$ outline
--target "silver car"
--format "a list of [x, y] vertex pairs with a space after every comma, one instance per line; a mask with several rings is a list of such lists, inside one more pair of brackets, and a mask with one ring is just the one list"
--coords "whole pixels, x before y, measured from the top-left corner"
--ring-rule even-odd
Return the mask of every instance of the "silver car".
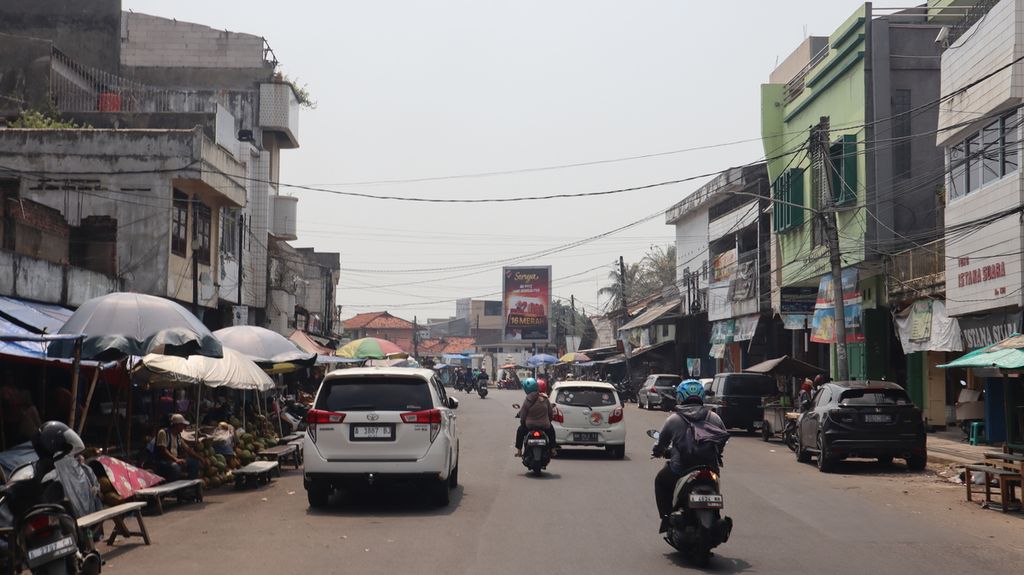
[[664, 393], [674, 398], [676, 388], [683, 380], [682, 376], [670, 374], [651, 374], [643, 383], [638, 392], [638, 406], [642, 409], [660, 409], [672, 407], [662, 403]]

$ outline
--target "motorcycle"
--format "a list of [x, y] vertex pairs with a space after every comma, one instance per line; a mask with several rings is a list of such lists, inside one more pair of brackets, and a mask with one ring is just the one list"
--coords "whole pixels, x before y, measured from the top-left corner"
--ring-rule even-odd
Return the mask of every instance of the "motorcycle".
[[628, 380], [623, 380], [613, 384], [622, 402], [625, 403], [631, 401], [638, 404], [637, 388]]
[[18, 572], [26, 566], [32, 574], [99, 574], [102, 562], [99, 552], [92, 548], [91, 532], [79, 530], [72, 508], [58, 475], [56, 462], [67, 456], [73, 457], [84, 448], [80, 438], [63, 424], [47, 421], [40, 430], [53, 425], [63, 426], [64, 431], [58, 435], [68, 434], [65, 446], [52, 451], [43, 445], [43, 441], [33, 441], [38, 460], [15, 469], [6, 485], [0, 486], [0, 519], [10, 517], [14, 536], [7, 541], [14, 547], [0, 556], [0, 572]]
[[[522, 452], [522, 462], [524, 466], [531, 470], [534, 475], [539, 476], [551, 461], [551, 447], [548, 441], [548, 437], [546, 433], [540, 430], [529, 430], [524, 441]], [[520, 410], [520, 404], [513, 404], [513, 409]]]
[[[731, 517], [723, 516], [724, 500], [720, 492], [718, 472], [707, 466], [699, 466], [694, 468], [678, 480], [674, 492], [673, 510], [669, 518], [669, 524], [664, 536], [665, 541], [674, 548], [687, 556], [692, 562], [701, 567], [706, 566], [710, 559], [712, 549], [728, 541], [733, 523]], [[656, 440], [660, 438], [660, 431], [648, 430], [647, 435]]]
[[488, 394], [488, 388], [486, 384], [482, 383], [478, 385], [477, 390], [478, 394], [480, 398], [485, 398]]

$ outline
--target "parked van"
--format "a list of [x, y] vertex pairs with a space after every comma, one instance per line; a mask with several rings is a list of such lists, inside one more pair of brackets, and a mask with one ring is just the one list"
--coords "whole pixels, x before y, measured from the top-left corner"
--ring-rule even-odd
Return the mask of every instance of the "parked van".
[[778, 394], [777, 386], [774, 379], [766, 375], [749, 373], [720, 373], [715, 376], [707, 393], [706, 403], [720, 415], [727, 428], [741, 428], [753, 433], [759, 430], [763, 424], [762, 397], [767, 396], [774, 396]]

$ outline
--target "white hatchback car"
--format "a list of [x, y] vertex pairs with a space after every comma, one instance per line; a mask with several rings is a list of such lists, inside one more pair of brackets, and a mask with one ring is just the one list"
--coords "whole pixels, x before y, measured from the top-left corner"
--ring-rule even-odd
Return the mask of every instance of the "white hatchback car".
[[623, 417], [623, 407], [614, 386], [608, 383], [584, 381], [569, 381], [556, 384], [552, 393], [554, 408], [553, 425], [558, 446], [589, 446], [604, 447], [614, 458], [621, 459], [625, 456], [626, 429]]
[[304, 484], [311, 507], [325, 507], [333, 490], [354, 484], [369, 484], [392, 480], [412, 480], [424, 483], [432, 499], [438, 506], [447, 506], [450, 500], [450, 490], [458, 485], [459, 444], [455, 412], [459, 401], [449, 397], [433, 371], [420, 369], [371, 367], [339, 370], [329, 373], [320, 385], [313, 407], [307, 414], [307, 430], [304, 440]]

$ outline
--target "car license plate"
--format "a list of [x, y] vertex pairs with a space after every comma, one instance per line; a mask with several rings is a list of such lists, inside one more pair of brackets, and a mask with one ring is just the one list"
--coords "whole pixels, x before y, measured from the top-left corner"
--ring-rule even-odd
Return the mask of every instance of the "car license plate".
[[892, 416], [888, 414], [864, 414], [865, 422], [870, 423], [891, 423], [892, 419]]
[[387, 441], [394, 439], [394, 428], [390, 425], [352, 425], [351, 429], [352, 439], [358, 441]]
[[574, 441], [579, 442], [597, 442], [598, 438], [598, 434], [595, 432], [584, 432], [582, 433], [574, 433], [573, 436]]
[[763, 426], [763, 421], [754, 421], [753, 423], [753, 427], [756, 429], [761, 429]]
[[691, 508], [723, 508], [723, 498], [721, 495], [701, 494], [690, 494], [690, 504]]
[[56, 541], [28, 551], [27, 557], [30, 565], [37, 565], [40, 563], [68, 555], [75, 550], [75, 542], [73, 537], [69, 536]]

